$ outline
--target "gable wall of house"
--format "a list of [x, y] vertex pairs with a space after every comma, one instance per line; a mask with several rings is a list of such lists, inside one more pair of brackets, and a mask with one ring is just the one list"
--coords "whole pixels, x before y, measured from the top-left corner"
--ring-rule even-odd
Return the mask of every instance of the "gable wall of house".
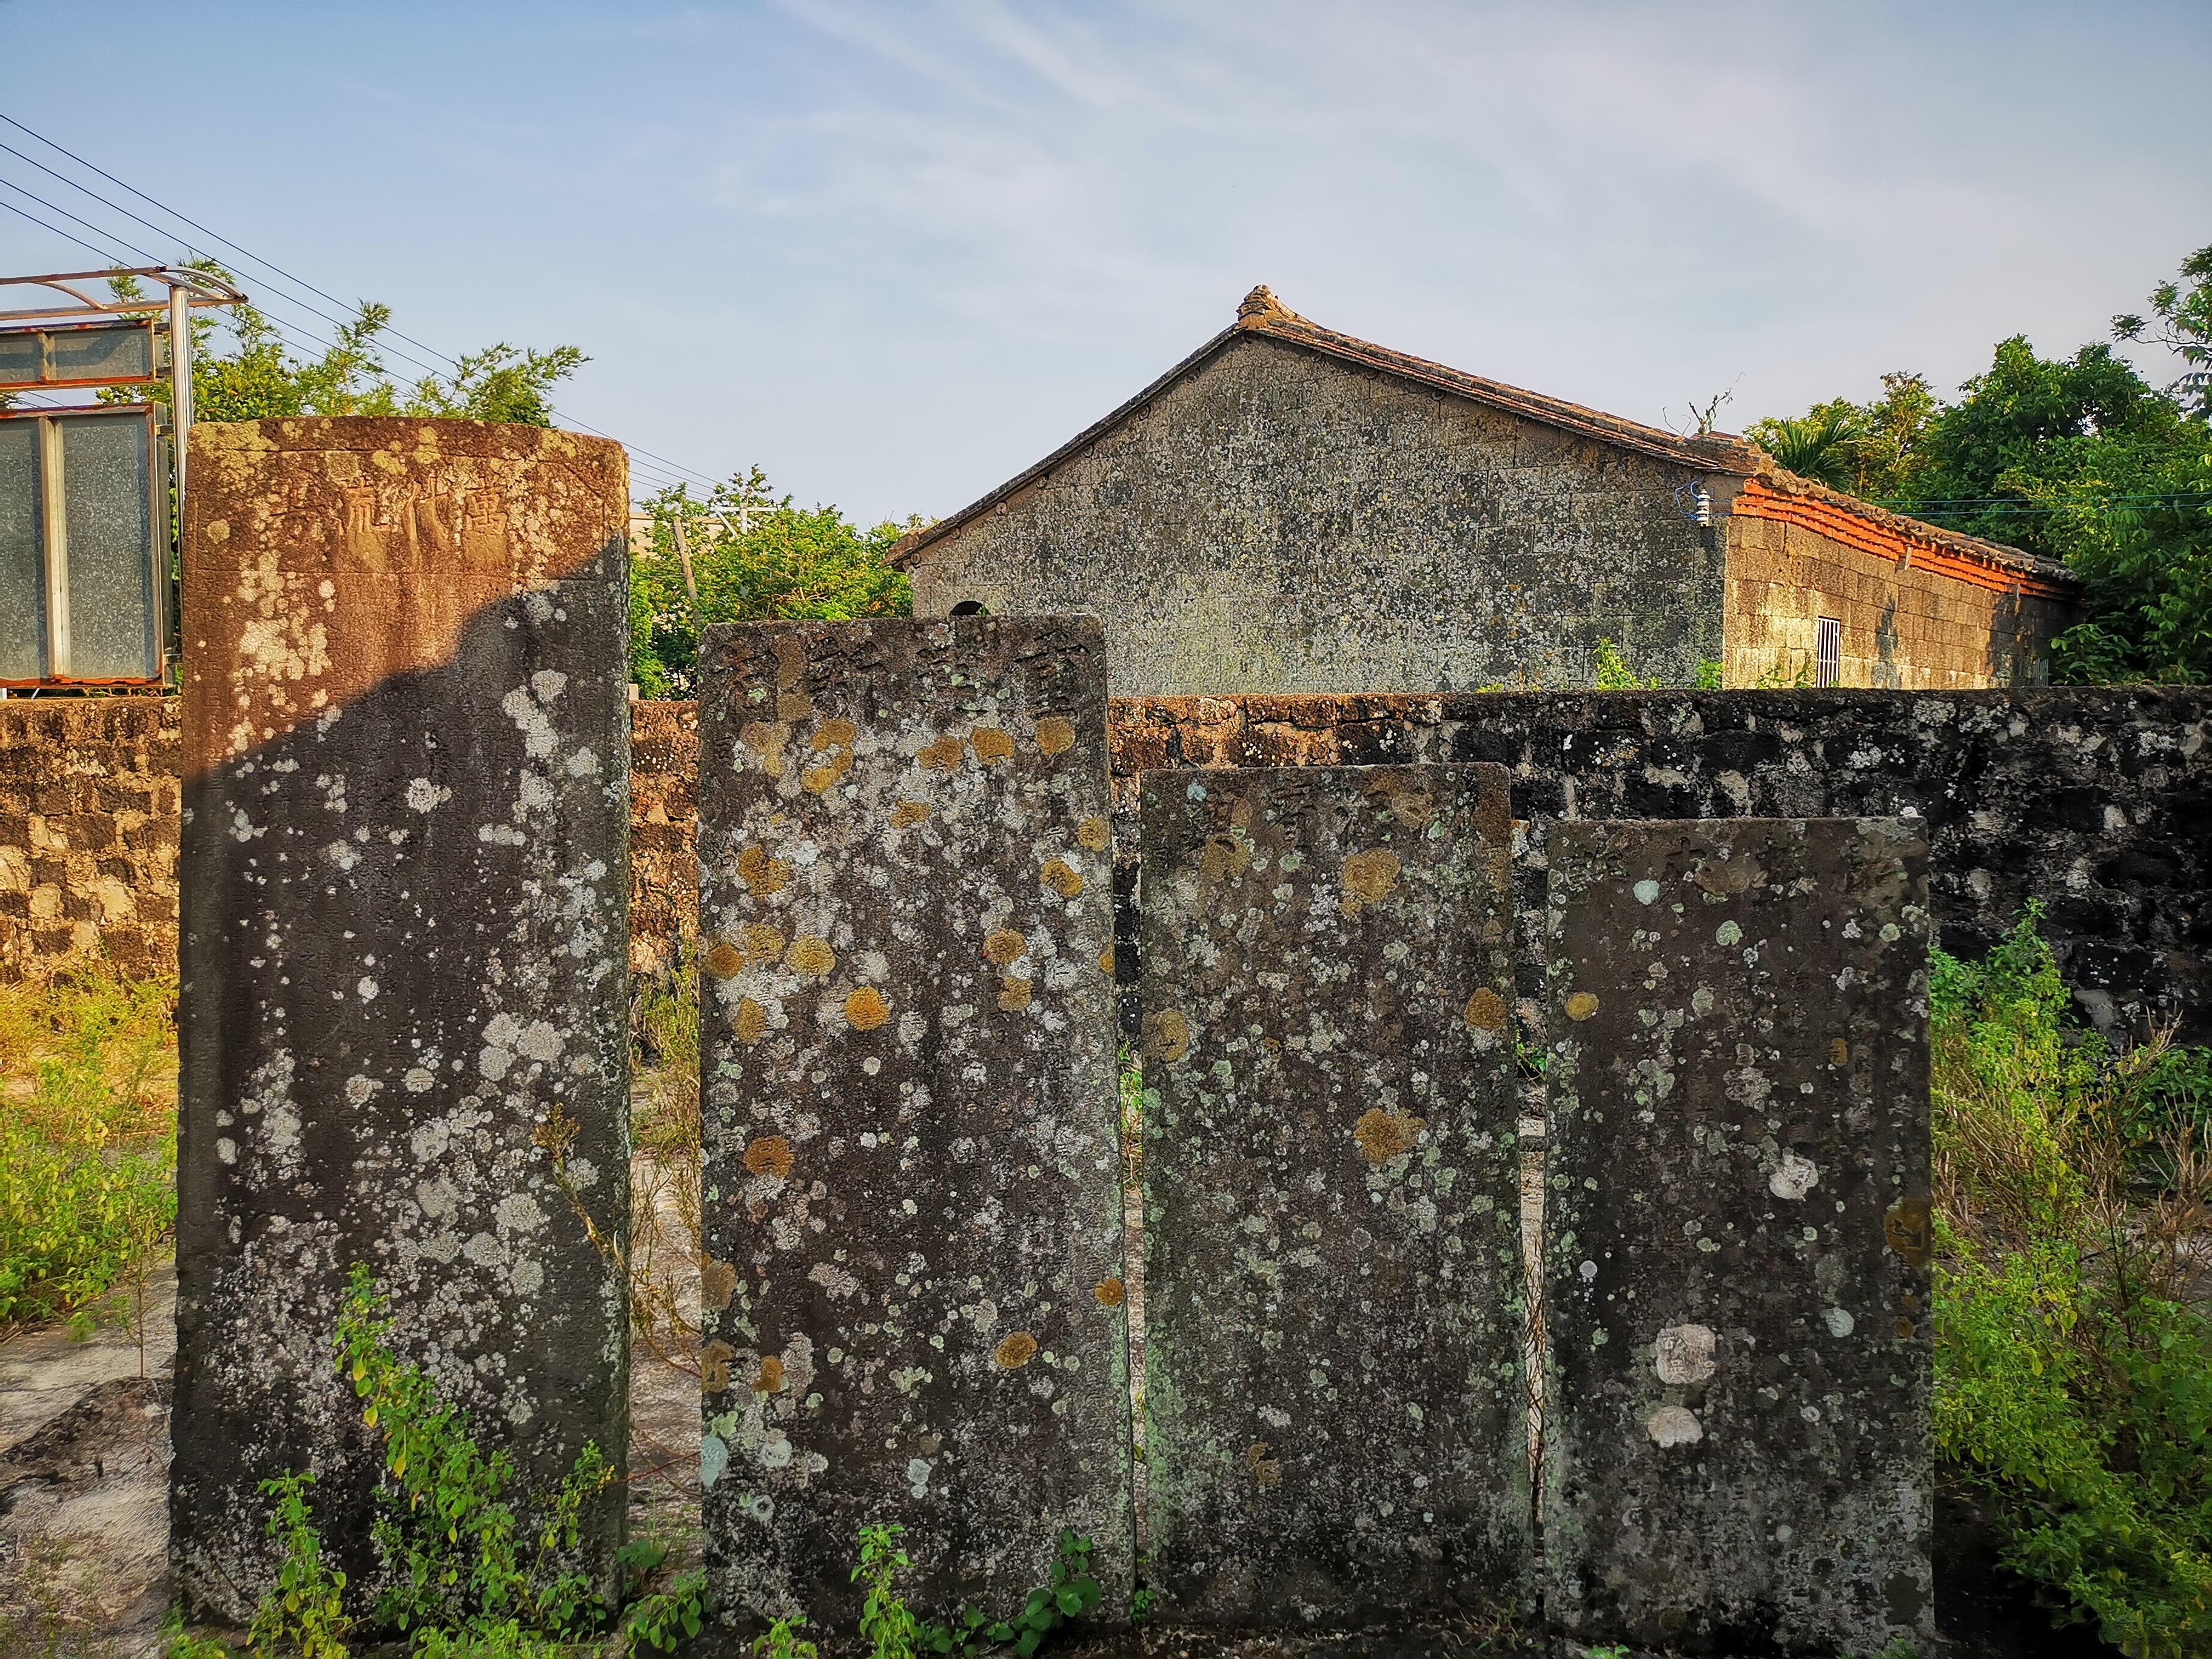
[[2010, 580], [2009, 574], [1939, 550], [1912, 545], [1874, 523], [1787, 497], [1761, 499], [1748, 491], [1728, 520], [1724, 678], [1727, 685], [1814, 684], [1820, 617], [1840, 622], [1838, 685], [1893, 689], [1951, 690], [2048, 683], [2051, 640], [2075, 619], [2072, 605], [2044, 582]]
[[1091, 611], [1107, 623], [1110, 684], [1115, 695], [1458, 690], [1495, 685], [1589, 684], [1599, 638], [1610, 637], [1643, 674], [1687, 684], [1701, 661], [1720, 656], [1724, 528], [1697, 526], [1678, 507], [1674, 491], [1696, 477], [1690, 470], [1258, 336], [1243, 336], [1047, 475], [921, 550], [910, 568], [917, 614], [945, 614], [963, 601], [1003, 614]]

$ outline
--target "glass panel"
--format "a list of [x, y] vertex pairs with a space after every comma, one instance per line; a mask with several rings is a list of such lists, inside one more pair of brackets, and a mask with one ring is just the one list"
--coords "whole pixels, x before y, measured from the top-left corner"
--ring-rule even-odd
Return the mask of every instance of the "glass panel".
[[22, 387], [40, 383], [42, 335], [35, 331], [0, 331], [0, 386]]
[[33, 679], [44, 674], [45, 580], [43, 568], [39, 420], [21, 418], [0, 421], [0, 679]]
[[153, 372], [150, 326], [143, 324], [58, 331], [52, 336], [51, 376], [55, 380], [80, 380], [103, 378], [122, 379], [148, 376]]
[[70, 673], [71, 678], [152, 678], [156, 672], [153, 621], [149, 424], [143, 415], [80, 416], [60, 422], [64, 436], [64, 498], [67, 520]]

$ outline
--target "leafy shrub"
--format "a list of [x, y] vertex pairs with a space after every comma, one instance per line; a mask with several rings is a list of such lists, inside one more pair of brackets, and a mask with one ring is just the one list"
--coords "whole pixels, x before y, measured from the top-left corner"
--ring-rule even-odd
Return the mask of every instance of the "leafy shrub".
[[2212, 1310], [2194, 1254], [2206, 1233], [2212, 1170], [2205, 1158], [2207, 1055], [2154, 1042], [2121, 1051], [2076, 1024], [2032, 910], [1984, 963], [1968, 964], [1936, 953], [1930, 978], [1937, 1208], [1936, 1444], [1987, 1497], [2006, 1544], [2005, 1564], [2044, 1589], [2060, 1622], [2090, 1622], [2126, 1653], [2152, 1659], [2212, 1651]]
[[[510, 1496], [515, 1470], [504, 1450], [485, 1455], [470, 1436], [468, 1413], [443, 1399], [421, 1368], [396, 1358], [387, 1312], [366, 1268], [355, 1267], [333, 1337], [338, 1365], [361, 1400], [362, 1422], [380, 1437], [385, 1462], [371, 1530], [382, 1583], [368, 1621], [404, 1633], [417, 1659], [547, 1659], [605, 1627], [611, 1613], [576, 1565], [583, 1506], [614, 1478], [598, 1447], [587, 1443], [559, 1486], [519, 1510]], [[252, 1628], [256, 1656], [298, 1655], [300, 1659], [345, 1659], [352, 1622], [345, 1611], [344, 1577], [326, 1567], [306, 1495], [313, 1477], [296, 1474], [263, 1483], [275, 1506], [269, 1530], [287, 1546], [279, 1582], [263, 1601]], [[708, 1611], [704, 1574], [695, 1570], [646, 1595], [643, 1584], [666, 1556], [643, 1546], [622, 1553], [635, 1592], [620, 1622], [629, 1651], [672, 1650], [681, 1634], [696, 1634]]]
[[137, 1266], [174, 1223], [175, 1058], [173, 980], [126, 981], [102, 970], [85, 969], [0, 988], [0, 1323], [52, 1318], [93, 1305]]

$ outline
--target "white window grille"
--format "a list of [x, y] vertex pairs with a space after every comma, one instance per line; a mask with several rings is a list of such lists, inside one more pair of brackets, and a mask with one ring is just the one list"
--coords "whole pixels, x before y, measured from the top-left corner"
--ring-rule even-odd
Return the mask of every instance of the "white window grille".
[[1815, 684], [1823, 688], [1840, 684], [1840, 668], [1842, 623], [1838, 618], [1822, 617], [1818, 618], [1817, 631]]

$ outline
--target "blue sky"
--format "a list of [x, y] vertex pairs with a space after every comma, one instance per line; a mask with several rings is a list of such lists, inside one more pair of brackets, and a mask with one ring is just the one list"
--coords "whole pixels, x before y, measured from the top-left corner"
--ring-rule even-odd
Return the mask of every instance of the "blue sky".
[[[1587, 5], [1139, 3], [490, 4], [202, 5], [182, 24], [172, 7], [105, 0], [94, 49], [85, 5], [0, 0], [1, 110], [333, 294], [392, 303], [400, 329], [449, 352], [494, 341], [578, 343], [593, 360], [559, 400], [568, 414], [705, 473], [757, 461], [782, 489], [866, 517], [948, 513], [1039, 457], [1224, 325], [1255, 281], [1318, 322], [1465, 368], [1656, 423], [1726, 388], [1725, 427], [1917, 368], [1948, 388], [2015, 331], [2051, 352], [2094, 339], [2212, 232], [2203, 105], [2212, 80], [2212, 5]], [[0, 174], [163, 254], [180, 251], [0, 152]], [[0, 270], [91, 264], [78, 248], [0, 214]], [[68, 92], [87, 66], [131, 59], [144, 76], [126, 94], [104, 68], [90, 99]]]

